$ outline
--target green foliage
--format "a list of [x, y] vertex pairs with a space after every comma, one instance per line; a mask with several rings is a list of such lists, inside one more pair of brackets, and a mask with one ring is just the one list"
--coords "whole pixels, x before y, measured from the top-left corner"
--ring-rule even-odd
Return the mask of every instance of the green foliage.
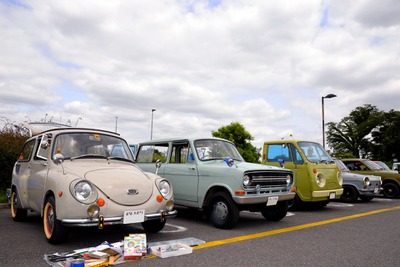
[[7, 203], [8, 201], [8, 199], [5, 191], [0, 191], [0, 203]]
[[247, 162], [260, 163], [260, 156], [261, 156], [260, 152], [261, 148], [257, 148], [250, 143], [250, 141], [254, 140], [254, 137], [246, 130], [244, 126], [237, 122], [233, 122], [229, 125], [220, 127], [217, 131], [212, 131], [212, 136], [220, 138], [226, 139], [234, 143], [240, 153]]
[[24, 128], [20, 125], [18, 126], [13, 124], [8, 120], [5, 119], [5, 125], [0, 132], [0, 192], [5, 192], [7, 188], [9, 188], [11, 184], [12, 170], [24, 143], [28, 139], [28, 134]]
[[390, 162], [395, 158], [400, 159], [400, 112], [392, 110], [388, 112], [381, 111], [375, 106], [367, 104], [361, 107], [358, 107], [354, 110], [346, 117], [336, 124], [332, 122], [328, 123], [327, 142], [333, 149], [333, 156], [340, 158], [360, 157], [380, 160]]

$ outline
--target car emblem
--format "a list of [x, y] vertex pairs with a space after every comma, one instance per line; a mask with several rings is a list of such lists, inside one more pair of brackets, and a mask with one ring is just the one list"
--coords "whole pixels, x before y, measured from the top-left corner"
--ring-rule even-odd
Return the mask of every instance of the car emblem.
[[137, 195], [139, 192], [135, 189], [128, 189], [127, 191], [127, 195]]

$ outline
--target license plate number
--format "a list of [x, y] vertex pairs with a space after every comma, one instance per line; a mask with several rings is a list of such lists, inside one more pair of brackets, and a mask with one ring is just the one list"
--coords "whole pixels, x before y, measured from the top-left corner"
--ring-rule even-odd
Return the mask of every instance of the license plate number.
[[278, 196], [271, 196], [273, 197], [268, 197], [268, 202], [267, 200], [266, 206], [272, 206], [277, 204], [278, 200]]
[[336, 195], [336, 193], [335, 192], [331, 192], [330, 194], [329, 192], [329, 199], [335, 199]]
[[136, 210], [132, 211], [125, 211], [124, 213], [123, 220], [123, 224], [127, 224], [143, 222], [144, 220], [145, 211], [143, 210]]

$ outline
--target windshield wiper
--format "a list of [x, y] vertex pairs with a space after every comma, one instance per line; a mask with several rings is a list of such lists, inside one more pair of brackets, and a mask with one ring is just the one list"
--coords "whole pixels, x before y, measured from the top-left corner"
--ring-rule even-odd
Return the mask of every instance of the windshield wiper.
[[76, 159], [87, 158], [105, 158], [107, 157], [102, 155], [96, 154], [84, 154], [82, 155], [81, 155], [73, 157], [70, 158], [71, 161]]
[[107, 157], [107, 161], [108, 160], [112, 159], [125, 161], [129, 162], [133, 162], [133, 160], [126, 158], [122, 157], [112, 156], [113, 157], [109, 156], [111, 157]]

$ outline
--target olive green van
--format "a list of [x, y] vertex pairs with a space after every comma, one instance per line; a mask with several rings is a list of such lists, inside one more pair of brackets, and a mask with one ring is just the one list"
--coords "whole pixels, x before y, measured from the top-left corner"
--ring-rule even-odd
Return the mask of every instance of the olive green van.
[[278, 166], [293, 170], [296, 178], [294, 186], [296, 189], [296, 196], [289, 205], [292, 208], [306, 206], [303, 204], [313, 204], [313, 206], [324, 206], [332, 200], [339, 199], [343, 192], [342, 185], [342, 179], [340, 171], [335, 163], [323, 147], [318, 143], [309, 141], [291, 140], [278, 140], [276, 141], [265, 141], [263, 146], [262, 163], [267, 165]]

